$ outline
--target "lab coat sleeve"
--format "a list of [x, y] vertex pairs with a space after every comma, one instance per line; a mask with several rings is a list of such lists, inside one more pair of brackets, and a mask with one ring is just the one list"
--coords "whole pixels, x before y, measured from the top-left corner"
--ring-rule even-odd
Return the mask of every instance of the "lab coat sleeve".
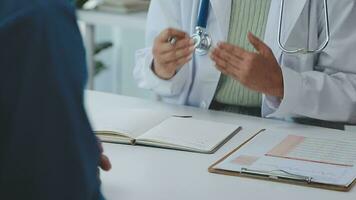
[[160, 78], [153, 72], [152, 67], [153, 58], [152, 49], [154, 39], [160, 34], [160, 32], [167, 28], [171, 28], [182, 29], [182, 25], [180, 13], [180, 0], [152, 0], [149, 11], [147, 20], [146, 37], [146, 44], [147, 48], [136, 51], [136, 62], [134, 70], [134, 77], [137, 83], [140, 88], [148, 89], [154, 91], [157, 95], [162, 96], [169, 97], [174, 96], [180, 94], [184, 86], [188, 76], [187, 74], [188, 70], [186, 70], [187, 66], [183, 66], [172, 79], [168, 80], [164, 80]]
[[338, 1], [329, 1], [331, 20], [331, 40], [329, 45], [325, 51], [320, 54], [315, 68], [325, 68], [325, 71], [313, 71], [299, 72], [295, 71], [289, 66], [282, 66], [282, 70], [284, 85], [284, 96], [283, 100], [269, 96], [265, 97], [264, 109], [268, 117], [280, 118], [295, 117], [307, 117], [330, 121], [352, 123], [356, 123], [356, 53], [356, 26], [353, 25], [356, 20], [356, 8], [355, 1], [346, 1], [342, 3]]

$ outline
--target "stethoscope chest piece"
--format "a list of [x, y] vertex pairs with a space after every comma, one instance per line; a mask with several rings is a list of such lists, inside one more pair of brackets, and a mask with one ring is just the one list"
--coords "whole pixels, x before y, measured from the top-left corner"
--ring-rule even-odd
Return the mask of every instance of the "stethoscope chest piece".
[[195, 33], [190, 37], [193, 39], [195, 46], [195, 53], [201, 56], [208, 54], [209, 51], [212, 45], [212, 40], [210, 36], [207, 32], [206, 30], [208, 18], [209, 10], [209, 0], [200, 0], [200, 4], [199, 7], [197, 24], [195, 28]]
[[195, 50], [198, 55], [207, 55], [212, 45], [212, 40], [208, 33], [206, 32], [204, 28], [200, 27], [196, 27], [196, 33], [191, 36], [192, 40], [193, 39], [195, 46]]

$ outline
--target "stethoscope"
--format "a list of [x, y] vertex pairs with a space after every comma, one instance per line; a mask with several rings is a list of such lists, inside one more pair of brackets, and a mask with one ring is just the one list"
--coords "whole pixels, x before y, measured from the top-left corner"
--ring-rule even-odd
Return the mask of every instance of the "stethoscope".
[[195, 28], [195, 33], [190, 37], [193, 39], [195, 46], [195, 50], [198, 55], [206, 55], [209, 51], [212, 45], [212, 40], [210, 36], [207, 32], [206, 30], [208, 18], [209, 9], [210, 3], [209, 5], [209, 0], [201, 0], [199, 8], [197, 24]]
[[284, 12], [285, 0], [282, 0], [281, 2], [280, 15], [279, 21], [278, 36], [278, 44], [280, 49], [284, 52], [288, 54], [308, 54], [319, 53], [323, 51], [327, 46], [330, 41], [330, 36], [329, 19], [328, 8], [328, 4], [327, 0], [323, 0], [324, 4], [324, 12], [325, 30], [326, 38], [322, 44], [316, 49], [312, 50], [309, 50], [305, 48], [295, 49], [289, 49], [284, 45], [282, 43], [282, 32], [283, 16]]
[[[201, 56], [208, 54], [208, 53], [212, 46], [212, 40], [211, 36], [207, 32], [207, 23], [209, 11], [209, 0], [200, 0], [199, 10], [198, 15], [197, 24], [195, 28], [195, 33], [191, 37], [195, 44], [196, 53]], [[308, 54], [319, 53], [323, 51], [327, 46], [330, 40], [329, 19], [328, 9], [328, 5], [327, 0], [323, 0], [324, 2], [324, 16], [326, 33], [326, 37], [325, 41], [321, 45], [321, 46], [314, 50], [310, 50], [305, 48], [295, 49], [288, 49], [282, 42], [282, 31], [283, 17], [285, 4], [285, 0], [281, 0], [280, 14], [278, 32], [278, 43], [279, 47], [284, 53], [291, 54]]]

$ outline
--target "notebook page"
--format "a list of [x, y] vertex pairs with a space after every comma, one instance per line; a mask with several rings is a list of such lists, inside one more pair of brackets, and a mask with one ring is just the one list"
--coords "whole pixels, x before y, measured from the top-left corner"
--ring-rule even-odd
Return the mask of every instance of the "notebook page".
[[123, 135], [128, 136], [132, 138], [135, 138], [142, 134], [146, 131], [158, 124], [169, 117], [168, 113], [159, 112], [148, 109], [121, 109], [119, 110], [102, 110], [101, 112], [91, 113], [91, 119], [94, 131], [97, 132], [106, 132], [115, 133], [118, 135]]
[[220, 123], [208, 121], [199, 120], [190, 118], [183, 118], [171, 117], [148, 131], [144, 134], [139, 137], [138, 140], [147, 141], [157, 142], [162, 143], [194, 149], [198, 149], [204, 151], [211, 151], [227, 138], [239, 128], [239, 126], [230, 124]]

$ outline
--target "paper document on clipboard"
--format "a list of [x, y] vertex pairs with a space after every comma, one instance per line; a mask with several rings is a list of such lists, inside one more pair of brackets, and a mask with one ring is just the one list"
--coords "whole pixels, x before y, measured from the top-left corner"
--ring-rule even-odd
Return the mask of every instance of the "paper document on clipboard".
[[299, 160], [313, 162], [335, 165], [346, 166], [352, 167], [356, 158], [356, 138], [353, 138], [333, 140], [326, 138], [316, 138], [300, 136], [292, 135], [288, 135], [283, 141], [266, 154], [268, 156]]
[[[296, 136], [266, 131], [261, 133], [240, 148], [212, 167], [212, 170], [222, 170], [226, 172], [236, 172], [264, 176], [268, 178], [277, 178], [291, 179], [308, 182], [338, 186], [343, 187], [348, 187], [352, 184], [356, 177], [356, 169], [353, 164], [356, 153], [352, 146], [356, 144], [356, 140], [352, 140], [352, 138], [343, 138], [340, 140], [335, 140], [331, 143], [323, 145], [326, 139], [309, 137]], [[345, 142], [347, 140], [352, 143], [339, 148], [340, 141]], [[343, 155], [343, 157], [337, 158], [338, 155]], [[317, 143], [314, 139], [320, 139]], [[351, 153], [345, 151], [353, 150]], [[324, 149], [319, 149], [321, 145]]]

